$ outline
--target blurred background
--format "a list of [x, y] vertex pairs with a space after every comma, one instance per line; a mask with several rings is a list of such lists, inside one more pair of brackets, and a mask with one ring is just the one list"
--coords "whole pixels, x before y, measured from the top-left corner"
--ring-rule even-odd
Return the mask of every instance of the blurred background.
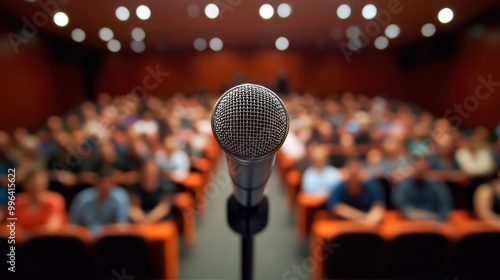
[[0, 76], [2, 109], [0, 115], [0, 219], [3, 223], [0, 240], [2, 279], [168, 279], [236, 279], [239, 274], [239, 240], [226, 224], [226, 201], [232, 189], [225, 160], [211, 132], [210, 115], [217, 98], [228, 89], [242, 83], [258, 83], [276, 92], [285, 102], [291, 120], [289, 135], [277, 156], [275, 170], [269, 182], [270, 220], [267, 229], [256, 237], [256, 279], [330, 279], [335, 278], [376, 279], [499, 279], [494, 257], [500, 249], [500, 113], [500, 6], [498, 1], [413, 1], [409, 0], [333, 1], [307, 1], [189, 0], [155, 1], [0, 0]]

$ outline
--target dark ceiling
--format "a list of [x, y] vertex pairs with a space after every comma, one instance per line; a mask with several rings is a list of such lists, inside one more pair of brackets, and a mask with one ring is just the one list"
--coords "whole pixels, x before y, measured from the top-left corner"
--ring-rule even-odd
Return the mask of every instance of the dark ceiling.
[[[136, 27], [144, 28], [146, 35], [144, 41], [147, 51], [193, 48], [194, 39], [201, 37], [207, 40], [218, 36], [224, 43], [224, 48], [245, 47], [267, 47], [274, 48], [275, 39], [283, 35], [289, 39], [291, 48], [310, 47], [335, 48], [342, 42], [348, 41], [344, 31], [350, 26], [355, 25], [364, 30], [368, 26], [372, 26], [374, 36], [367, 36], [372, 40], [383, 33], [383, 28], [377, 31], [378, 21], [385, 15], [389, 14], [390, 23], [399, 25], [401, 32], [400, 36], [390, 40], [389, 47], [412, 43], [424, 39], [420, 30], [425, 23], [433, 23], [437, 28], [437, 34], [464, 27], [491, 10], [500, 6], [498, 0], [370, 0], [344, 0], [340, 1], [312, 0], [255, 1], [251, 0], [220, 0], [212, 1], [190, 0], [42, 0], [32, 3], [25, 0], [0, 0], [0, 10], [19, 22], [23, 16], [32, 21], [35, 14], [45, 13], [51, 15], [48, 23], [40, 27], [42, 33], [60, 37], [71, 38], [71, 31], [76, 28], [80, 28], [86, 32], [86, 39], [81, 44], [99, 49], [106, 50], [106, 43], [98, 37], [98, 30], [103, 27], [109, 27], [114, 33], [114, 38], [121, 42], [122, 47], [121, 52], [130, 51], [131, 30]], [[283, 2], [290, 4], [293, 10], [289, 18], [280, 18], [276, 14], [269, 20], [262, 19], [259, 15], [259, 9], [262, 4], [269, 3], [275, 8]], [[69, 17], [69, 24], [64, 27], [57, 26], [51, 19], [53, 12], [43, 10], [42, 3], [56, 3], [59, 11], [65, 12]], [[437, 18], [438, 11], [446, 7], [451, 8], [455, 14], [453, 20], [447, 24], [440, 23]], [[364, 19], [360, 13], [365, 4], [374, 4], [378, 10], [377, 18], [370, 20]], [[214, 3], [218, 5], [222, 13], [218, 18], [210, 19], [206, 17], [203, 10], [208, 3]], [[147, 20], [140, 20], [135, 14], [135, 9], [140, 5], [147, 5], [151, 11], [151, 17]], [[335, 13], [340, 4], [348, 4], [351, 8], [351, 16], [344, 20], [339, 19]], [[115, 15], [115, 9], [120, 6], [125, 6], [130, 12], [130, 19], [120, 22]], [[189, 5], [198, 5], [200, 13], [198, 17], [190, 17], [187, 12]], [[399, 4], [400, 13], [391, 14], [388, 6], [390, 2]], [[341, 30], [342, 38], [334, 39], [331, 34], [333, 29]]]

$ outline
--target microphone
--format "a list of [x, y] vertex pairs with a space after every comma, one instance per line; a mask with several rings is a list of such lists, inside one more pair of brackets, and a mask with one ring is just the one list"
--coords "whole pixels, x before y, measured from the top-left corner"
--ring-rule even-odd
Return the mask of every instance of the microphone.
[[262, 86], [253, 84], [241, 84], [226, 91], [218, 100], [213, 110], [211, 121], [212, 131], [216, 140], [226, 155], [230, 177], [233, 183], [234, 195], [240, 206], [251, 207], [258, 205], [264, 196], [265, 187], [274, 166], [276, 152], [281, 147], [285, 140], [289, 129], [289, 117], [283, 102], [274, 92]]

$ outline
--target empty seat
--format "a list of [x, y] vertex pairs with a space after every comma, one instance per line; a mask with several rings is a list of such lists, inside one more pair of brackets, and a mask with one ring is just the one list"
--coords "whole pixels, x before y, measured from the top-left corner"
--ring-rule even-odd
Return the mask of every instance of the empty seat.
[[112, 279], [117, 277], [117, 275], [127, 275], [135, 277], [134, 279], [151, 279], [157, 276], [155, 274], [150, 251], [147, 241], [143, 237], [133, 234], [128, 235], [120, 235], [103, 237], [96, 241], [96, 247], [98, 252], [101, 274], [104, 279]]
[[386, 271], [386, 277], [393, 279], [444, 279], [447, 267], [447, 257], [450, 247], [450, 243], [449, 238], [445, 235], [448, 225], [422, 221], [403, 221], [399, 223], [394, 223], [389, 225], [390, 229], [382, 229], [382, 234], [388, 242], [387, 254], [388, 252]]
[[111, 279], [123, 274], [134, 276], [134, 279], [178, 279], [178, 240], [177, 227], [174, 222], [166, 221], [164, 222], [141, 224], [115, 224], [107, 225], [102, 227], [101, 233], [96, 242], [96, 248], [100, 256], [101, 270], [105, 279]]
[[376, 278], [380, 276], [380, 261], [384, 246], [383, 240], [378, 234], [377, 226], [372, 226], [357, 222], [348, 221], [326, 220], [322, 219], [314, 222], [311, 234], [311, 246], [310, 257], [315, 263], [311, 270], [313, 279], [323, 279], [354, 278], [358, 279], [365, 278]]
[[450, 274], [455, 276], [459, 279], [500, 279], [500, 270], [498, 266], [498, 252], [500, 252], [500, 228], [488, 224], [480, 221], [470, 221], [459, 226], [458, 230], [462, 235], [459, 240], [456, 247], [452, 270]]
[[81, 231], [87, 231], [78, 227], [75, 232], [62, 230], [56, 233], [51, 231], [35, 233], [31, 239], [23, 246], [16, 261], [17, 267], [17, 272], [21, 279], [40, 279], [55, 280], [59, 279], [63, 280], [72, 279], [97, 279], [96, 268], [90, 253], [88, 243], [90, 239], [90, 233], [82, 239]]

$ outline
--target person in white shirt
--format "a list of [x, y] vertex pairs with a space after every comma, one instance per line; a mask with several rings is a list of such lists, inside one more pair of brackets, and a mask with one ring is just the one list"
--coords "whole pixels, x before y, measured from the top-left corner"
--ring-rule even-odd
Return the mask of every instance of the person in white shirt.
[[142, 118], [136, 121], [133, 125], [134, 132], [139, 135], [141, 134], [150, 135], [155, 135], [159, 132], [159, 127], [158, 123], [154, 118], [151, 112], [147, 111], [146, 111], [142, 113]]
[[484, 143], [479, 135], [475, 134], [468, 139], [467, 146], [461, 148], [457, 150], [455, 154], [455, 158], [461, 170], [471, 177], [484, 177], [489, 176], [493, 174], [496, 168], [494, 159], [492, 155], [491, 149]]
[[310, 147], [310, 152], [309, 156], [310, 162], [310, 166], [304, 172], [302, 178], [302, 190], [308, 194], [321, 197], [328, 197], [334, 187], [340, 183], [342, 179], [339, 171], [337, 168], [328, 165], [328, 150], [323, 146], [319, 145]]
[[154, 154], [155, 159], [159, 166], [165, 178], [169, 179], [176, 183], [181, 183], [185, 179], [188, 174], [190, 170], [190, 161], [189, 157], [186, 152], [178, 147], [177, 143], [175, 138], [171, 136], [167, 136], [164, 141], [164, 149], [158, 149]]

